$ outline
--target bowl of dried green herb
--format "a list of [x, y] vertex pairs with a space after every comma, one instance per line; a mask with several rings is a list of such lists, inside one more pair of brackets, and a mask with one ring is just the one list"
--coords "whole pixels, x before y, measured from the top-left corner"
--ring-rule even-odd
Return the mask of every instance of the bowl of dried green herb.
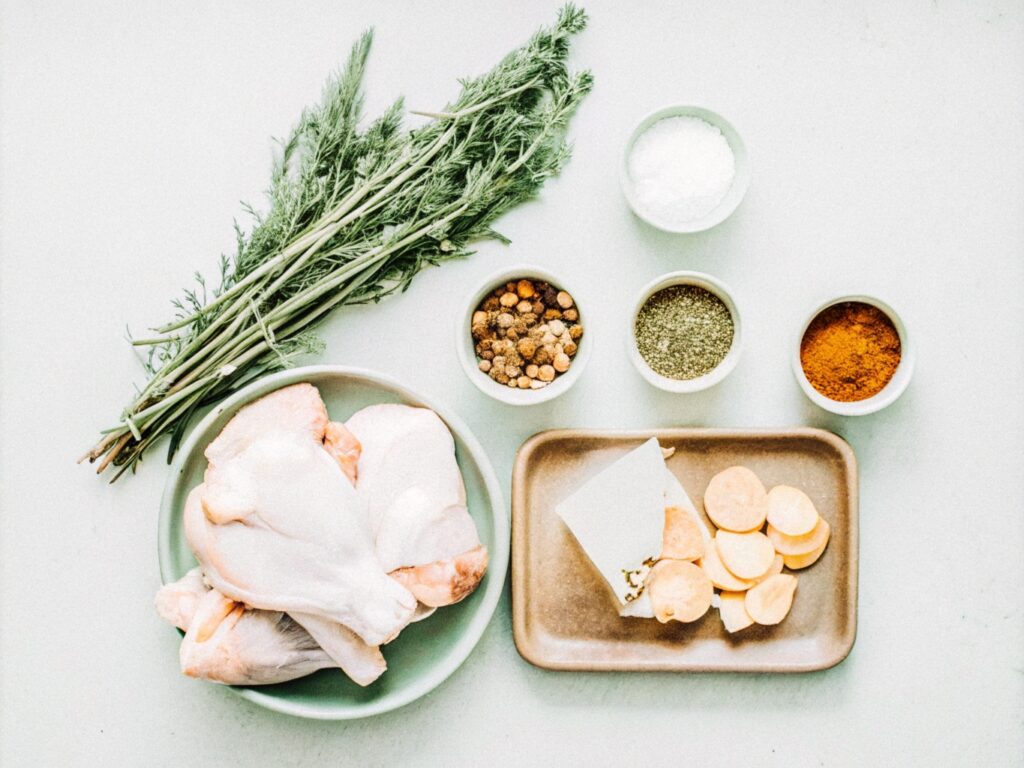
[[737, 364], [741, 349], [741, 328], [739, 312], [727, 286], [709, 274], [689, 271], [678, 271], [663, 275], [650, 282], [641, 290], [633, 311], [629, 347], [630, 358], [640, 375], [655, 387], [674, 393], [689, 393], [704, 390], [720, 382]]

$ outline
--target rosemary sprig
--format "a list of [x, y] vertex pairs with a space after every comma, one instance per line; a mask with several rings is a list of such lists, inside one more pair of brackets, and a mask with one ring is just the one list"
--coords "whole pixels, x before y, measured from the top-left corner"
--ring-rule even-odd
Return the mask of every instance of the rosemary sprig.
[[570, 73], [566, 65], [570, 39], [586, 26], [585, 12], [566, 4], [553, 27], [542, 29], [485, 75], [463, 81], [460, 96], [439, 112], [421, 112], [433, 121], [410, 132], [402, 131], [403, 102], [399, 100], [360, 132], [363, 75], [373, 36], [367, 31], [354, 46], [344, 69], [327, 82], [320, 105], [305, 111], [286, 142], [273, 169], [266, 215], [246, 207], [255, 222], [247, 235], [236, 224], [237, 252], [232, 259], [222, 258], [219, 287], [209, 291], [203, 277], [175, 303], [176, 319], [133, 344], [146, 349], [148, 382], [84, 458], [99, 462], [98, 473], [113, 465], [121, 468], [113, 479], [135, 466], [155, 440], [170, 433], [169, 461], [194, 413], [267, 372], [289, 366], [295, 357], [323, 349], [311, 329], [338, 306], [377, 301], [406, 287], [423, 267], [470, 254], [469, 247], [476, 239], [504, 239], [490, 224], [506, 210], [534, 196], [546, 179], [558, 173], [570, 155], [563, 129], [592, 84], [590, 72]]

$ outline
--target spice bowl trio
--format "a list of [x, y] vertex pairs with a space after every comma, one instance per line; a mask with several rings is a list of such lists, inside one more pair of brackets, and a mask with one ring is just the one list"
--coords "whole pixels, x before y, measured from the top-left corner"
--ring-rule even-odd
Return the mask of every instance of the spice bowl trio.
[[[591, 354], [593, 340], [586, 332], [584, 313], [561, 278], [535, 265], [519, 265], [489, 276], [472, 294], [456, 330], [456, 345], [461, 364], [470, 381], [488, 396], [510, 405], [524, 406], [545, 402], [567, 391], [580, 378]], [[792, 351], [791, 363], [796, 381], [811, 402], [834, 414], [849, 416], [872, 414], [894, 402], [904, 392], [912, 376], [914, 359], [904, 323], [896, 311], [882, 300], [863, 295], [848, 295], [820, 303], [804, 322]], [[627, 349], [630, 360], [644, 380], [663, 391], [682, 394], [703, 391], [722, 381], [736, 367], [743, 347], [741, 315], [729, 287], [715, 277], [701, 272], [677, 271], [656, 278], [641, 289], [631, 314]]]

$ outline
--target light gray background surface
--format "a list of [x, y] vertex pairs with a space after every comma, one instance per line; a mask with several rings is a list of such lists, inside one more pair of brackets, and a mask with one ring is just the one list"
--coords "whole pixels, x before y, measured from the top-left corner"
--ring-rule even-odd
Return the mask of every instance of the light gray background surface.
[[[862, 473], [859, 636], [850, 659], [831, 671], [803, 676], [554, 674], [530, 667], [513, 648], [507, 593], [475, 654], [445, 685], [412, 706], [371, 720], [347, 723], [307, 722], [263, 711], [221, 688], [184, 678], [177, 669], [177, 636], [156, 617], [156, 512], [167, 469], [156, 452], [137, 476], [109, 487], [73, 461], [116, 416], [142, 373], [123, 335], [165, 321], [171, 297], [233, 244], [231, 225], [241, 199], [259, 202], [268, 177], [273, 135], [283, 135], [361, 30], [374, 23], [378, 32], [367, 84], [370, 114], [401, 93], [412, 108], [437, 108], [456, 92], [455, 78], [483, 71], [555, 14], [556, 2], [479, 3], [3, 3], [0, 18], [0, 191], [2, 195], [0, 577], [0, 764], [23, 765], [129, 765], [651, 764], [653, 760], [750, 765], [1014, 765], [1024, 755], [1024, 464], [1024, 7], [1018, 2], [791, 3], [590, 2], [591, 26], [574, 47], [574, 62], [593, 69], [598, 84], [572, 125], [576, 157], [540, 199], [500, 221], [513, 246], [485, 245], [473, 259], [423, 273], [407, 294], [384, 305], [337, 314], [324, 329], [327, 361], [374, 367], [456, 407], [487, 449], [507, 493], [515, 448], [532, 433], [550, 427], [755, 426], [813, 425], [836, 430], [856, 449]], [[487, 273], [512, 260], [537, 262], [563, 275], [587, 310], [596, 349], [586, 374], [567, 397], [527, 410], [497, 405], [468, 384], [455, 358], [451, 327], [468, 290]], [[631, 124], [652, 108], [680, 101], [710, 106], [728, 117], [744, 135], [753, 161], [753, 184], [737, 215], [710, 233], [690, 237], [660, 235], [630, 216], [618, 188], [617, 165]], [[833, 418], [809, 405], [792, 380], [788, 359], [798, 326], [819, 299], [860, 290], [882, 296], [903, 312], [917, 346], [918, 367], [910, 389], [894, 407], [858, 421]], [[733, 286], [748, 336], [742, 362], [721, 386], [697, 396], [671, 396], [653, 390], [631, 369], [623, 349], [628, 309], [642, 283], [680, 267], [708, 271]]]

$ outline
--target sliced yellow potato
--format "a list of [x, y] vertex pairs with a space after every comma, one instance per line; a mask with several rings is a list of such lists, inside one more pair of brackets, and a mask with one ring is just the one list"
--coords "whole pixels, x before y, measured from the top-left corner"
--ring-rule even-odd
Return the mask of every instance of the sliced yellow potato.
[[767, 520], [775, 529], [788, 536], [802, 536], [812, 532], [820, 516], [811, 500], [803, 491], [790, 486], [780, 485], [772, 488], [767, 494]]
[[741, 533], [760, 529], [767, 516], [767, 494], [762, 483], [754, 473], [746, 467], [734, 466], [716, 474], [711, 480], [705, 492], [704, 499], [705, 511], [717, 527], [729, 531]]
[[830, 535], [830, 528], [824, 518], [819, 518], [818, 522], [810, 533], [798, 537], [788, 536], [775, 528], [770, 523], [767, 529], [767, 534], [776, 551], [785, 556], [804, 555], [811, 553], [827, 542]]
[[710, 608], [713, 590], [711, 581], [702, 569], [690, 562], [678, 560], [661, 560], [652, 569], [648, 577], [646, 591], [649, 596], [655, 616], [660, 622], [665, 623], [669, 621], [692, 622], [703, 616]]
[[755, 623], [746, 611], [745, 604], [745, 592], [738, 592], [722, 591], [719, 596], [719, 613], [726, 631], [730, 633], [735, 633], [750, 626]]
[[768, 570], [765, 574], [754, 580], [755, 583], [759, 583], [772, 576], [782, 572], [785, 559], [783, 555], [776, 553], [772, 563]]
[[696, 560], [702, 557], [705, 549], [703, 535], [697, 522], [688, 511], [676, 506], [665, 507], [665, 518], [661, 558], [666, 559], [689, 560]]
[[719, 556], [716, 544], [714, 539], [706, 545], [704, 556], [700, 559], [700, 565], [715, 587], [729, 591], [743, 591], [753, 586], [754, 582], [739, 578], [729, 571], [722, 562]]
[[752, 620], [761, 625], [775, 625], [781, 622], [788, 614], [791, 608], [797, 584], [797, 577], [791, 574], [776, 574], [748, 590], [745, 594], [744, 608]]
[[720, 560], [731, 573], [744, 580], [754, 580], [765, 575], [772, 566], [776, 553], [771, 540], [761, 532], [737, 533], [721, 530], [716, 534], [715, 543]]
[[828, 536], [818, 549], [804, 555], [791, 555], [783, 556], [785, 566], [792, 570], [798, 570], [808, 567], [816, 562], [824, 552], [828, 543]]

